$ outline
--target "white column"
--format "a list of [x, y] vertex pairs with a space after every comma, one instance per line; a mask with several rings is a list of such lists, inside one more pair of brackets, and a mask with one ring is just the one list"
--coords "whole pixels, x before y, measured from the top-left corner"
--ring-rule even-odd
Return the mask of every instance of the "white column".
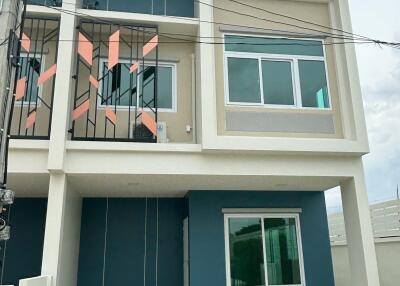
[[379, 278], [376, 255], [370, 215], [370, 211], [369, 206], [362, 163], [361, 159], [359, 159], [359, 169], [354, 177], [341, 183], [341, 190], [346, 233], [349, 253], [349, 259], [351, 268], [352, 280], [352, 286], [379, 286]]
[[66, 174], [51, 174], [50, 179], [45, 235], [42, 262], [42, 275], [45, 276], [47, 275], [52, 277], [52, 286], [65, 286], [76, 285], [77, 281], [77, 277], [80, 235], [80, 230], [82, 199], [79, 194], [68, 187]]
[[[57, 71], [54, 91], [53, 114], [50, 139], [48, 166], [49, 171], [62, 172], [64, 163], [66, 141], [68, 137], [67, 131], [69, 127], [70, 99], [73, 92], [74, 81], [72, 77], [74, 74], [74, 65], [76, 57], [76, 42], [73, 41], [76, 37], [77, 16], [61, 12], [60, 31], [57, 64]], [[76, 0], [69, 0], [66, 4], [64, 1], [62, 8], [69, 11], [75, 11], [76, 4]]]
[[[201, 91], [201, 98], [200, 102], [201, 108], [200, 113], [201, 124], [197, 125], [200, 127], [202, 144], [205, 145], [212, 144], [211, 140], [217, 135], [216, 97], [215, 84], [215, 58], [214, 54], [215, 52], [214, 45], [206, 44], [198, 44], [198, 50], [200, 61], [198, 67], [200, 91]], [[199, 22], [199, 36], [204, 38], [207, 43], [214, 35], [214, 24], [208, 22], [213, 22], [213, 8], [204, 4], [198, 3], [197, 11], [199, 19], [204, 22]], [[214, 0], [205, 0], [201, 2], [213, 5]]]

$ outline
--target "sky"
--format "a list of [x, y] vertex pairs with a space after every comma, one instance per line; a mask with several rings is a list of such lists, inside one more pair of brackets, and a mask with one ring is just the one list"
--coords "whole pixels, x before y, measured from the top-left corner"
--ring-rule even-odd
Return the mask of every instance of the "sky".
[[[370, 204], [390, 200], [396, 198], [396, 185], [400, 183], [400, 49], [387, 48], [374, 45], [363, 45], [356, 45], [357, 58], [360, 76], [360, 81], [363, 94], [364, 104], [370, 147], [370, 153], [363, 158], [369, 200]], [[380, 40], [400, 42], [400, 21], [399, 17], [400, 5], [400, 0], [349, 0], [354, 33]], [[326, 192], [327, 210], [329, 214], [341, 211], [341, 203], [340, 190], [336, 188]]]

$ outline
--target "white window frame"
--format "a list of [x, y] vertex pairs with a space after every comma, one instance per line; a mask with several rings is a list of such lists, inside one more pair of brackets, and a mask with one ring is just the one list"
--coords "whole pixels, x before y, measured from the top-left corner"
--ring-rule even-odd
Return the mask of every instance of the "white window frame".
[[[299, 213], [243, 213], [229, 214], [225, 213], [224, 216], [225, 256], [226, 274], [226, 280], [227, 286], [231, 286], [231, 277], [230, 256], [229, 233], [229, 218], [257, 218], [261, 219], [262, 242], [263, 248], [263, 255], [265, 278], [265, 286], [306, 286], [305, 278], [304, 261], [302, 245], [300, 223], [300, 217]], [[268, 281], [268, 274], [266, 252], [264, 222], [264, 218], [294, 218], [296, 225], [296, 233], [298, 250], [299, 258], [299, 264], [300, 272], [301, 284], [277, 285], [270, 285]]]
[[[158, 65], [160, 67], [170, 67], [172, 71], [172, 108], [157, 108], [158, 112], [173, 113], [177, 113], [177, 64], [172, 62], [159, 62]], [[97, 102], [97, 108], [101, 110], [106, 108], [108, 106], [105, 104], [101, 104], [102, 89], [103, 81], [100, 81], [98, 90], [97, 95], [100, 98]], [[103, 76], [103, 71], [104, 63], [108, 63], [108, 58], [101, 57], [99, 63], [99, 75]], [[136, 84], [138, 88], [137, 97], [137, 102], [139, 102], [139, 98], [141, 85], [139, 83], [139, 77], [137, 77], [137, 82]], [[121, 105], [116, 105], [117, 110], [129, 110], [129, 106]], [[146, 61], [144, 65], [156, 66], [156, 61]], [[131, 61], [127, 59], [120, 59], [119, 63], [131, 64]], [[131, 106], [131, 111], [137, 108], [136, 106]], [[150, 111], [150, 108], [144, 108], [145, 111]], [[139, 67], [139, 71], [142, 67], [142, 61]]]
[[[42, 106], [41, 105], [43, 90], [43, 85], [38, 86], [38, 98], [37, 103], [36, 105], [36, 101], [30, 102], [31, 101], [21, 100], [15, 101], [15, 106], [19, 107], [23, 106], [24, 107], [28, 106], [29, 104], [38, 107]], [[28, 53], [20, 53], [20, 58], [32, 58], [40, 59], [41, 61], [40, 72], [39, 77], [45, 70], [45, 55], [43, 54], [38, 54], [34, 55], [33, 53], [29, 53], [29, 57], [28, 57]], [[27, 87], [26, 87], [25, 92], [26, 94], [27, 88]], [[31, 84], [34, 86], [36, 83]]]
[[[266, 35], [245, 34], [235, 33], [223, 33], [223, 51], [224, 81], [224, 97], [226, 106], [247, 106], [266, 108], [293, 109], [300, 109], [324, 111], [331, 111], [332, 107], [331, 92], [327, 65], [325, 47], [325, 42], [323, 39], [311, 38], [284, 38], [288, 39], [310, 41], [318, 41], [322, 43], [323, 52], [323, 56], [314, 56], [292, 55], [280, 54], [258, 53], [227, 51], [225, 42], [226, 36], [258, 37], [263, 38], [279, 39], [280, 38]], [[259, 103], [234, 102], [230, 101], [229, 94], [228, 58], [240, 58], [257, 59], [259, 63], [259, 80], [261, 96], [261, 102]], [[293, 89], [294, 105], [264, 104], [263, 84], [263, 80], [261, 64], [263, 60], [278, 61], [285, 61], [292, 62], [292, 73]], [[299, 67], [299, 60], [312, 61], [318, 61], [324, 63], [328, 94], [328, 100], [329, 106], [328, 108], [308, 107], [302, 107], [302, 101], [300, 80]]]

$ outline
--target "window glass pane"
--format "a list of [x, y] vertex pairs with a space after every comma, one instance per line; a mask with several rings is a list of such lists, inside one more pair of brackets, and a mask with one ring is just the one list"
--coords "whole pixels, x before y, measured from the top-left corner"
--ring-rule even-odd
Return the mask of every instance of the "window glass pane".
[[257, 59], [235, 58], [228, 58], [228, 71], [229, 93], [229, 101], [232, 102], [257, 103], [261, 103], [260, 89], [259, 80], [259, 65]]
[[[172, 109], [173, 87], [173, 67], [159, 66], [158, 71], [158, 96], [157, 100], [158, 104], [158, 108]], [[146, 66], [146, 70], [144, 73], [144, 100], [149, 103], [154, 97], [154, 76], [155, 66]], [[154, 102], [152, 102], [151, 107], [154, 107]]]
[[130, 1], [122, 0], [109, 0], [108, 5], [108, 10], [115, 11], [131, 12], [138, 13], [151, 14], [152, 12], [152, 1], [134, 0], [128, 0]]
[[20, 78], [25, 77], [27, 78], [27, 82], [25, 95], [22, 101], [27, 102], [36, 103], [39, 91], [37, 84], [38, 79], [41, 72], [41, 67], [40, 58], [29, 57], [29, 58], [25, 57], [21, 57], [20, 64], [21, 62]]
[[299, 69], [301, 89], [302, 101], [302, 106], [306, 107], [329, 108], [329, 99], [325, 69], [325, 63], [321, 61], [299, 60]]
[[294, 105], [293, 87], [292, 76], [292, 71], [291, 62], [285, 61], [262, 61], [263, 86], [264, 98], [264, 103], [267, 104], [290, 105]]
[[229, 218], [229, 243], [230, 259], [231, 281], [231, 286], [248, 286], [265, 285], [264, 265], [261, 224], [261, 218]]
[[131, 106], [136, 106], [136, 72], [129, 73], [130, 64], [121, 63], [117, 64], [108, 74], [107, 62], [103, 62], [103, 72], [104, 80], [102, 81], [101, 92], [101, 105], [114, 105], [115, 103], [120, 106], [129, 106], [129, 102], [131, 102]]
[[247, 52], [258, 53], [281, 54], [294, 55], [317, 56], [322, 56], [324, 55], [322, 42], [313, 40], [301, 40], [287, 39], [271, 38], [253, 37], [245, 36], [229, 35], [225, 37], [225, 44], [226, 51]]
[[194, 1], [192, 0], [166, 0], [167, 7], [166, 8], [166, 14], [169, 15], [174, 16], [189, 17], [193, 17], [194, 15]]
[[298, 248], [295, 219], [293, 218], [266, 218], [264, 220], [265, 242], [269, 285], [286, 285], [301, 284]]

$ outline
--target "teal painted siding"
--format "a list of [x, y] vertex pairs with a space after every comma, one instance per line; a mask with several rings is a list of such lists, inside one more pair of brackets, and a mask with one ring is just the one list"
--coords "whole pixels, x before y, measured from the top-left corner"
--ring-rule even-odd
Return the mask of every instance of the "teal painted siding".
[[224, 226], [222, 208], [301, 208], [300, 220], [303, 248], [306, 282], [307, 286], [334, 286], [332, 264], [324, 194], [320, 192], [250, 192], [194, 191], [188, 193], [189, 231], [190, 278], [190, 286], [226, 286]]
[[20, 279], [32, 277], [40, 275], [41, 269], [45, 226], [47, 206], [47, 199], [41, 198], [17, 198], [11, 208], [10, 214], [11, 236], [9, 241], [1, 243], [1, 258], [4, 264], [4, 270], [2, 280], [0, 284], [9, 285], [18, 285]]
[[[107, 235], [107, 243], [105, 250], [106, 199], [102, 198], [86, 198], [83, 202], [78, 279], [78, 286], [95, 286], [102, 285], [103, 270], [104, 265], [104, 280], [106, 286], [121, 285], [143, 285], [144, 279], [145, 207], [145, 199], [127, 199], [109, 199], [108, 206]], [[159, 199], [159, 244], [158, 267], [158, 286], [183, 286], [183, 220], [186, 215], [186, 199]], [[147, 228], [147, 250], [146, 273], [146, 285], [155, 285], [156, 261], [156, 247], [157, 211], [155, 199], [148, 199]], [[104, 249], [105, 251], [105, 266], [103, 262]]]

